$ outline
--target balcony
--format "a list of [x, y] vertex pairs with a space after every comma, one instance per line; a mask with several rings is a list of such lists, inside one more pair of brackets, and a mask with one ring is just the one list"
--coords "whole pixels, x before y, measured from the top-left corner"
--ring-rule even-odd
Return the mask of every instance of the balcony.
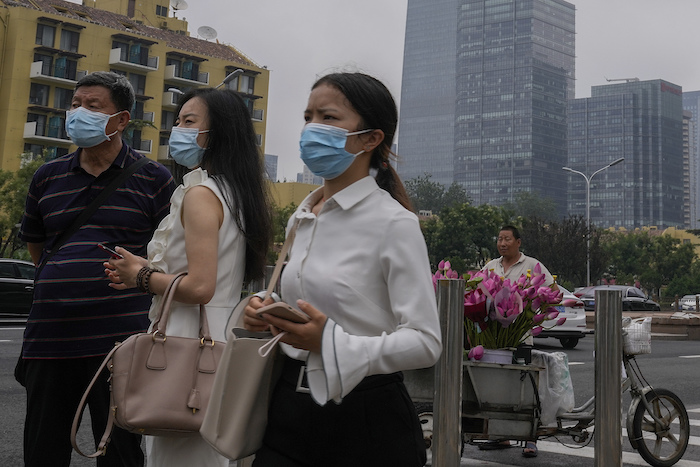
[[25, 140], [31, 141], [44, 144], [48, 144], [56, 146], [67, 147], [72, 144], [71, 140], [66, 136], [64, 127], [57, 127], [50, 125], [40, 125], [36, 122], [26, 122], [24, 126], [24, 132], [23, 136]]
[[177, 107], [177, 105], [180, 95], [176, 93], [169, 91], [163, 92], [162, 106], [164, 109], [171, 110], [175, 110]]
[[253, 109], [251, 113], [251, 117], [253, 121], [263, 121], [263, 109]]
[[85, 70], [80, 70], [72, 71], [65, 67], [47, 66], [42, 61], [32, 62], [30, 69], [30, 79], [49, 84], [60, 84], [74, 86], [81, 79], [89, 73]]
[[209, 73], [193, 73], [189, 75], [179, 72], [176, 65], [170, 65], [165, 67], [165, 81], [176, 83], [179, 85], [200, 87], [200, 86], [209, 86]]
[[109, 65], [132, 71], [141, 72], [157, 71], [159, 66], [159, 56], [148, 56], [147, 60], [142, 60], [140, 56], [129, 56], [127, 60], [122, 60], [122, 49], [118, 48], [110, 49], [109, 60]]

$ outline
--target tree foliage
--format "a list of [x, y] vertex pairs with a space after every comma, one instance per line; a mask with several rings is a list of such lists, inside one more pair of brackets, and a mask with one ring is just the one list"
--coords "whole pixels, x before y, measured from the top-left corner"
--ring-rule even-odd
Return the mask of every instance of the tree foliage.
[[443, 209], [471, 202], [464, 188], [454, 182], [446, 191], [444, 186], [438, 182], [432, 181], [430, 173], [423, 176], [410, 179], [404, 183], [408, 195], [416, 211], [427, 210], [431, 211], [435, 214], [439, 213]]
[[496, 247], [496, 239], [501, 226], [513, 221], [512, 213], [506, 209], [485, 204], [477, 207], [465, 203], [442, 209], [439, 216], [433, 217], [421, 223], [423, 232], [428, 248], [431, 265], [434, 271], [440, 260], [447, 259], [452, 263], [452, 269], [460, 273], [483, 267], [488, 260], [499, 256]]
[[2, 237], [2, 244], [0, 248], [0, 257], [13, 257], [25, 246], [17, 237], [18, 230], [17, 226], [21, 221], [24, 210], [27, 193], [34, 173], [44, 163], [46, 154], [38, 157], [29, 153], [20, 155], [21, 163], [20, 169], [13, 172], [0, 169], [0, 230]]
[[662, 287], [671, 284], [673, 280], [687, 275], [691, 272], [693, 263], [696, 259], [693, 246], [689, 243], [682, 244], [680, 240], [664, 235], [651, 235], [647, 232], [634, 232], [630, 233], [618, 233], [609, 237], [603, 246], [604, 254], [608, 261], [608, 265], [605, 272], [605, 278], [614, 278], [617, 284], [631, 284], [638, 280], [644, 289], [658, 295]]

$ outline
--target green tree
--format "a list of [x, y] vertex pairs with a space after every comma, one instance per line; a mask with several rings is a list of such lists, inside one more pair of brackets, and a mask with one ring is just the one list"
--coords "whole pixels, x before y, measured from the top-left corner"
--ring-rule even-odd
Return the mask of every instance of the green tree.
[[477, 207], [466, 204], [460, 204], [453, 207], [443, 209], [439, 216], [431, 218], [421, 223], [428, 250], [431, 266], [434, 270], [439, 262], [444, 259], [451, 261], [453, 270], [463, 273], [469, 270], [481, 268], [490, 259], [498, 256], [496, 248], [496, 239], [500, 228], [503, 224], [512, 222], [512, 214], [506, 209], [485, 204]]
[[442, 209], [456, 206], [460, 204], [469, 204], [470, 200], [464, 188], [453, 182], [447, 190], [442, 184], [431, 180], [432, 175], [426, 173], [423, 177], [420, 176], [409, 180], [404, 183], [408, 195], [416, 212], [423, 210], [430, 210], [435, 214], [439, 213]]
[[[586, 243], [587, 228], [585, 218], [581, 216], [570, 216], [559, 221], [547, 221], [537, 217], [524, 219], [521, 231], [522, 243], [522, 251], [529, 256], [536, 258], [543, 263], [552, 274], [557, 274], [559, 282], [565, 282], [573, 286], [586, 283], [586, 266], [587, 262]], [[591, 229], [591, 276], [593, 281], [602, 274], [603, 264], [603, 257], [600, 245], [601, 230]]]
[[[20, 250], [24, 247], [24, 243], [19, 240], [17, 236], [18, 230], [17, 226], [21, 221], [25, 206], [26, 197], [31, 180], [35, 172], [45, 162], [46, 151], [40, 156], [36, 156], [30, 153], [24, 153], [19, 156], [21, 161], [19, 170], [13, 172], [0, 170], [0, 231], [2, 235], [2, 244], [0, 248], [0, 257], [15, 257]], [[20, 255], [26, 258], [27, 255]]]
[[551, 198], [544, 196], [537, 192], [520, 192], [514, 195], [514, 201], [505, 204], [506, 208], [512, 210], [516, 216], [526, 219], [540, 219], [546, 221], [552, 221], [558, 218], [556, 204]]

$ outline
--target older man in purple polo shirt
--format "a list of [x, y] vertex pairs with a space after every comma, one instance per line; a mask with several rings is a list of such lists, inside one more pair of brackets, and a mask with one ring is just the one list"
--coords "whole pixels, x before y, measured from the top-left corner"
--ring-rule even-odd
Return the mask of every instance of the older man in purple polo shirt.
[[[175, 186], [168, 169], [151, 160], [127, 179], [50, 259], [35, 279], [34, 299], [24, 336], [22, 358], [16, 374], [27, 390], [27, 409], [24, 432], [24, 466], [69, 466], [72, 450], [69, 439], [71, 423], [81, 396], [105, 355], [117, 341], [122, 341], [132, 334], [146, 330], [149, 324], [148, 311], [152, 297], [132, 289], [121, 291], [109, 287], [102, 263], [109, 257], [97, 244], [118, 245], [143, 255], [154, 230], [169, 210], [169, 200]], [[126, 77], [113, 73], [97, 72], [82, 78], [77, 84], [66, 120], [67, 133], [79, 148], [76, 152], [46, 163], [35, 174], [30, 186], [20, 232], [36, 265], [40, 263], [61, 234], [119, 172], [143, 157], [124, 143], [121, 136], [129, 121], [135, 97], [132, 87]], [[144, 461], [138, 436], [116, 428], [106, 456], [98, 458], [97, 466], [142, 466]], [[106, 371], [88, 400], [95, 438], [99, 439], [105, 427], [109, 410], [109, 386]]]

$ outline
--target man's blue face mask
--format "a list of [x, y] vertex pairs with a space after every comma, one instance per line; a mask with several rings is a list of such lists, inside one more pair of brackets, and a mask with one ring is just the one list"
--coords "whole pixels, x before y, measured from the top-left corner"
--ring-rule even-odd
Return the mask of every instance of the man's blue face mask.
[[66, 111], [66, 120], [65, 125], [68, 136], [78, 147], [85, 148], [95, 147], [103, 142], [111, 139], [119, 131], [115, 131], [109, 135], [106, 134], [106, 128], [110, 118], [120, 114], [122, 111], [116, 113], [111, 115], [99, 112], [92, 111], [82, 107], [77, 108]]

